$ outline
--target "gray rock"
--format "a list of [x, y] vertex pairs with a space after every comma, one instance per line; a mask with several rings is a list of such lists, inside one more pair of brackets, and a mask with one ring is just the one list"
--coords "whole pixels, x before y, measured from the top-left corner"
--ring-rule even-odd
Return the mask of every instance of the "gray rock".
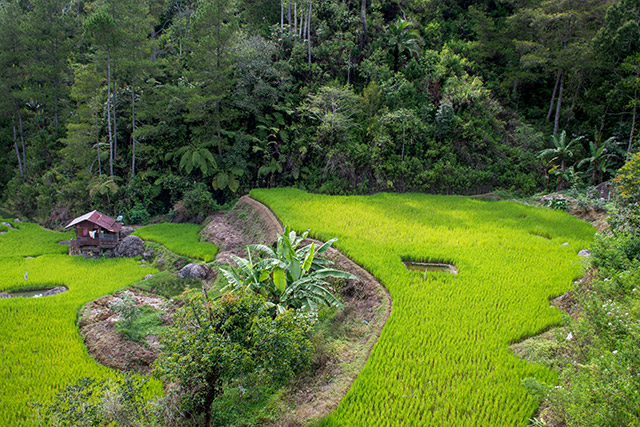
[[114, 256], [119, 257], [133, 257], [142, 256], [144, 252], [144, 242], [141, 238], [137, 236], [129, 235], [122, 240], [116, 247], [114, 251]]
[[18, 223], [22, 222], [19, 218], [15, 218], [14, 221], [14, 222]]
[[569, 246], [571, 245], [567, 242], [566, 242], [561, 245], [563, 246]]
[[209, 268], [199, 264], [191, 263], [184, 266], [177, 274], [179, 278], [186, 279], [202, 279], [200, 280], [206, 279], [209, 273]]
[[135, 228], [129, 226], [125, 226], [121, 228], [120, 233], [120, 237], [123, 239], [128, 236], [135, 232]]
[[154, 277], [152, 274], [147, 274], [144, 278], [144, 280], [146, 280], [150, 279]]
[[68, 289], [65, 287], [63, 286], [59, 286], [61, 287], [56, 287], [44, 292], [42, 295], [43, 296], [51, 296], [56, 295], [60, 293], [66, 292]]
[[578, 255], [582, 257], [590, 257], [591, 255], [589, 250], [587, 249], [583, 249], [578, 252]]
[[0, 224], [5, 226], [11, 229], [15, 229], [15, 227], [14, 227], [10, 224], [6, 222], [4, 222], [0, 223]]
[[2, 231], [1, 230], [0, 235], [6, 234], [6, 231]]
[[12, 298], [13, 296], [7, 293], [1, 292], [0, 293], [0, 299]]
[[152, 250], [148, 250], [143, 253], [143, 258], [145, 261], [149, 261], [153, 259], [155, 255], [155, 252]]

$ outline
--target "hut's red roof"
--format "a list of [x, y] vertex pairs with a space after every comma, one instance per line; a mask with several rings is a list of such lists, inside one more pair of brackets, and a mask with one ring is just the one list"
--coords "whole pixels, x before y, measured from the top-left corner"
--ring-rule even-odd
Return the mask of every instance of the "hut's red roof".
[[90, 222], [98, 226], [111, 232], [118, 233], [122, 227], [121, 224], [116, 222], [116, 220], [96, 210], [94, 210], [73, 220], [64, 228], [68, 228], [73, 226], [84, 221]]

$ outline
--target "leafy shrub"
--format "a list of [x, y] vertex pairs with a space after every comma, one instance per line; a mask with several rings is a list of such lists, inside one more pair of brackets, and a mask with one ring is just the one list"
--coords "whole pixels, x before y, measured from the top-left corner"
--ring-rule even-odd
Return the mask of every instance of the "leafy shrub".
[[617, 204], [616, 209], [611, 214], [609, 222], [614, 233], [626, 233], [640, 236], [640, 153], [637, 153], [620, 169], [618, 174], [614, 180], [615, 192], [617, 196]]
[[59, 392], [52, 403], [48, 405], [37, 404], [41, 419], [41, 425], [60, 427], [84, 427], [104, 425], [134, 426], [141, 425], [164, 425], [168, 424], [154, 424], [162, 422], [162, 411], [148, 399], [148, 387], [147, 380], [137, 376], [126, 373], [122, 376], [115, 379], [99, 380], [89, 377], [83, 377]]
[[113, 312], [118, 313], [120, 316], [119, 324], [126, 326], [130, 326], [138, 312], [138, 308], [136, 305], [136, 300], [134, 296], [128, 292], [123, 292], [115, 301], [111, 303], [110, 308]]
[[125, 211], [124, 215], [123, 215], [125, 223], [130, 224], [144, 224], [150, 221], [150, 215], [146, 207], [140, 203], [136, 203], [134, 206]]
[[219, 397], [226, 386], [263, 387], [281, 383], [308, 366], [312, 353], [312, 345], [308, 338], [311, 326], [309, 318], [290, 311], [273, 318], [264, 306], [264, 300], [252, 292], [244, 290], [223, 295], [212, 302], [203, 292], [190, 291], [185, 306], [177, 310], [173, 325], [164, 332], [162, 339], [164, 351], [157, 360], [155, 372], [166, 380], [178, 383], [183, 409], [204, 419], [204, 425], [210, 425], [212, 403]]

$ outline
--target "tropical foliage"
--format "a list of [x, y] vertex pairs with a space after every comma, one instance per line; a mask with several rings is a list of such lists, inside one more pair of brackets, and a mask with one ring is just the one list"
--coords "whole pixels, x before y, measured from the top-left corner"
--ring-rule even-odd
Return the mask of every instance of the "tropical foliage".
[[[565, 187], [587, 181], [607, 181], [635, 149], [640, 64], [636, 1], [517, 1], [501, 4], [485, 0], [436, 3], [359, 0], [350, 2], [214, 0], [155, 1], [95, 0], [70, 3], [66, 0], [32, 0], [28, 2], [3, 2], [0, 8], [0, 90], [6, 95], [0, 103], [0, 191], [10, 210], [56, 225], [94, 208], [143, 219], [176, 211], [188, 204], [196, 186], [203, 202], [191, 217], [203, 216], [253, 187], [290, 185], [331, 194], [365, 194], [380, 191], [419, 191], [466, 194], [502, 189], [526, 195], [547, 186]], [[548, 146], [548, 135], [559, 139], [564, 128], [568, 151], [551, 164], [535, 155]], [[623, 151], [623, 156], [604, 156], [600, 144], [588, 145], [594, 128], [603, 140], [616, 140], [607, 153]]]
[[[300, 230], [310, 226], [318, 239], [338, 238], [337, 247], [380, 279], [391, 293], [393, 310], [366, 365], [336, 410], [320, 425], [503, 425], [526, 426], [540, 402], [520, 384], [526, 378], [534, 378], [541, 383], [555, 385], [556, 375], [542, 366], [529, 364], [516, 357], [508, 348], [508, 344], [539, 332], [562, 320], [560, 312], [549, 307], [548, 298], [565, 293], [582, 271], [576, 252], [589, 245], [595, 230], [563, 212], [529, 207], [513, 203], [417, 194], [338, 197], [315, 195], [292, 189], [253, 190], [251, 195], [268, 204], [285, 222]], [[406, 269], [402, 261], [407, 260], [454, 263], [460, 274], [414, 272]]]
[[[283, 313], [289, 309], [317, 312], [318, 308], [322, 306], [342, 308], [342, 304], [334, 295], [326, 278], [357, 279], [354, 275], [343, 271], [326, 267], [332, 262], [321, 257], [337, 239], [332, 239], [323, 244], [317, 250], [315, 243], [299, 248], [301, 242], [309, 235], [309, 229], [299, 236], [295, 231], [285, 227], [284, 234], [278, 237], [275, 249], [260, 244], [247, 246], [248, 259], [230, 255], [237, 266], [220, 267], [220, 271], [228, 282], [226, 289], [238, 290], [246, 288], [264, 297], [266, 307], [276, 313]], [[265, 256], [254, 262], [251, 255], [252, 250]]]

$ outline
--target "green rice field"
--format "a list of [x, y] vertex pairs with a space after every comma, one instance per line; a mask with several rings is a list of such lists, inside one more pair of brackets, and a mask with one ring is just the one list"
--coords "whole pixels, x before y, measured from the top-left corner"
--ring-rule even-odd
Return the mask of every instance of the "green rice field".
[[192, 258], [200, 259], [206, 262], [213, 261], [218, 251], [218, 247], [212, 243], [199, 241], [199, 234], [202, 229], [200, 225], [185, 223], [178, 224], [172, 223], [166, 223], [164, 224], [156, 224], [143, 227], [137, 230], [134, 234], [145, 240], [153, 241], [161, 244], [176, 254]]
[[[155, 273], [155, 269], [140, 267], [138, 262], [131, 259], [89, 259], [67, 256], [67, 246], [56, 243], [73, 237], [73, 233], [58, 233], [45, 230], [35, 224], [20, 223], [17, 230], [11, 230], [0, 236], [0, 292], [22, 289], [49, 287], [60, 285], [68, 287], [68, 291], [54, 296], [37, 298], [20, 298], [0, 299], [0, 425], [13, 426], [36, 425], [31, 404], [37, 402], [48, 403], [57, 391], [82, 376], [108, 377], [116, 372], [98, 364], [89, 356], [76, 327], [77, 313], [84, 304], [99, 297], [116, 291], [142, 278], [148, 273]], [[25, 271], [28, 277], [25, 281]]]
[[[372, 196], [323, 196], [292, 189], [253, 190], [251, 196], [272, 208], [282, 221], [300, 232], [308, 228], [319, 239], [338, 237], [337, 247], [376, 276], [388, 289], [392, 298], [392, 312], [364, 368], [334, 413], [319, 424], [329, 426], [527, 426], [539, 403], [522, 384], [523, 378], [532, 377], [551, 386], [556, 380], [554, 373], [540, 365], [532, 365], [514, 356], [509, 349], [509, 344], [540, 332], [561, 321], [561, 311], [550, 307], [549, 298], [564, 294], [581, 274], [582, 266], [577, 251], [589, 246], [595, 231], [592, 227], [561, 212], [506, 202], [494, 202], [462, 197], [409, 194], [379, 194]], [[459, 274], [410, 272], [402, 263], [407, 260], [454, 264]]]

